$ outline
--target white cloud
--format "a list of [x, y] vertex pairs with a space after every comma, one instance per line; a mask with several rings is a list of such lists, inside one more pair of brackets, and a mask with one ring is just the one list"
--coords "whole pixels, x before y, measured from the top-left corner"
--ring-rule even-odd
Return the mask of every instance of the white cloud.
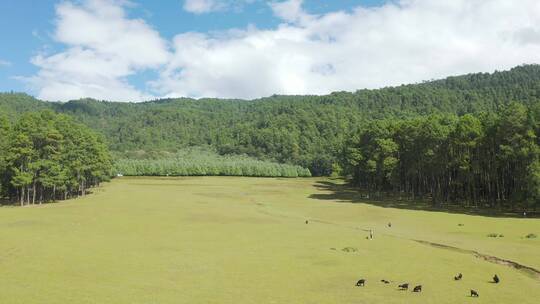
[[65, 2], [57, 6], [56, 10], [57, 16], [55, 39], [59, 42], [67, 45], [67, 49], [62, 52], [50, 55], [38, 55], [32, 59], [32, 63], [40, 68], [38, 74], [26, 80], [37, 89], [39, 98], [50, 100], [66, 100], [84, 97], [91, 97], [101, 99], [124, 100], [142, 100], [151, 97], [128, 84], [126, 77], [136, 74], [139, 70], [157, 68], [169, 61], [169, 56], [167, 42], [160, 37], [159, 33], [152, 28], [142, 20], [128, 18], [125, 13], [126, 1], [104, 0], [89, 0], [80, 5], [69, 2]]
[[206, 13], [218, 10], [223, 7], [224, 3], [217, 0], [185, 0], [184, 3], [183, 8], [187, 11], [192, 13], [199, 14]]
[[0, 67], [3, 66], [11, 66], [12, 63], [8, 61], [4, 60], [1, 60], [0, 58]]
[[523, 0], [518, 4], [508, 0], [455, 0], [451, 1], [427, 0], [404, 0], [373, 8], [358, 7], [349, 12], [339, 11], [316, 16], [305, 13], [299, 0], [270, 3], [273, 12], [285, 22], [272, 30], [249, 29], [232, 31], [218, 36], [191, 33], [178, 35], [173, 42], [174, 56], [161, 74], [161, 79], [154, 83], [155, 87], [168, 96], [199, 96], [254, 98], [274, 94], [325, 94], [333, 91], [371, 88], [415, 82], [464, 73], [505, 69], [524, 63], [539, 63], [540, 57], [540, 2], [536, 0]]
[[248, 4], [253, 3], [260, 0], [184, 0], [183, 9], [188, 12], [196, 14], [202, 14], [233, 9], [236, 10], [241, 10], [244, 5]]
[[271, 2], [270, 6], [275, 15], [280, 18], [286, 21], [293, 23], [299, 22], [300, 23], [304, 23], [310, 21], [313, 17], [305, 12], [302, 7], [303, 0], [287, 0], [289, 1], [275, 2]]
[[[58, 20], [55, 38], [68, 46], [67, 50], [57, 54], [36, 56], [33, 61], [41, 70], [30, 80], [39, 90], [39, 97], [50, 100], [63, 100], [88, 96], [98, 98], [118, 100], [140, 100], [154, 96], [169, 96], [253, 98], [275, 94], [324, 94], [336, 91], [389, 86], [472, 72], [484, 72], [509, 68], [524, 63], [540, 63], [540, 0], [521, 0], [519, 5], [509, 0], [410, 0], [392, 1], [381, 7], [357, 7], [349, 11], [337, 11], [314, 16], [305, 11], [300, 0], [269, 2], [272, 12], [284, 22], [275, 28], [262, 30], [253, 26], [216, 33], [181, 33], [169, 42], [163, 40], [158, 33], [142, 20], [127, 18], [125, 4], [112, 0], [86, 0], [81, 6], [66, 2], [57, 7]], [[149, 94], [129, 84], [127, 78], [144, 69], [152, 69], [160, 74], [151, 84]], [[214, 0], [229, 5], [228, 0]]]

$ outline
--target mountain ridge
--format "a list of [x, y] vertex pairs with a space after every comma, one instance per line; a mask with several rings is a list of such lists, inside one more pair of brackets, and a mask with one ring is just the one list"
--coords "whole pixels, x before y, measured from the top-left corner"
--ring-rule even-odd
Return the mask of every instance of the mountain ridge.
[[442, 79], [379, 89], [364, 89], [353, 92], [336, 92], [326, 95], [277, 95], [251, 100], [204, 98], [199, 99], [183, 98], [168, 98], [138, 103], [102, 101], [91, 99], [72, 100], [66, 103], [41, 101], [26, 94], [0, 93], [0, 112], [14, 119], [21, 113], [46, 109], [69, 115], [105, 136], [111, 149], [118, 152], [137, 150], [176, 150], [192, 146], [212, 146], [222, 154], [246, 154], [254, 157], [299, 165], [310, 168], [315, 175], [329, 174], [338, 161], [345, 140], [369, 121], [388, 118], [403, 119], [427, 115], [463, 115], [467, 113], [496, 112], [508, 104], [516, 101], [529, 106], [537, 106], [540, 99], [540, 64], [518, 66], [507, 71], [488, 73], [478, 73], [449, 77]]

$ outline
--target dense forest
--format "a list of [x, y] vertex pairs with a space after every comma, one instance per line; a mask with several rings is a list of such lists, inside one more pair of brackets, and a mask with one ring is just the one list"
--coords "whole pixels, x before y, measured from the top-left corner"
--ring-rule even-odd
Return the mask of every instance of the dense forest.
[[367, 191], [373, 197], [380, 198], [385, 195], [398, 195], [402, 198], [430, 198], [434, 205], [461, 204], [466, 207], [496, 207], [508, 209], [540, 207], [540, 107], [528, 108], [518, 103], [511, 103], [503, 108], [499, 113], [468, 114], [461, 116], [439, 114], [399, 121], [393, 120], [378, 120], [367, 125], [347, 143], [344, 158], [348, 165], [345, 170], [353, 176], [354, 183]]
[[85, 195], [88, 189], [110, 178], [112, 162], [108, 149], [100, 136], [83, 125], [75, 122], [72, 118], [65, 115], [56, 114], [51, 111], [42, 111], [23, 114], [15, 122], [11, 122], [6, 118], [0, 115], [0, 199], [7, 198], [11, 201], [17, 201], [21, 205], [33, 204], [76, 196]]
[[328, 175], [339, 168], [339, 160], [346, 140], [368, 122], [377, 119], [406, 119], [418, 116], [440, 113], [463, 115], [467, 113], [498, 112], [506, 105], [515, 101], [531, 106], [540, 100], [540, 65], [526, 65], [502, 72], [473, 74], [416, 84], [373, 90], [360, 90], [354, 93], [338, 92], [323, 96], [274, 96], [255, 100], [181, 99], [167, 99], [138, 103], [118, 103], [85, 99], [63, 103], [45, 103], [23, 94], [0, 94], [0, 111], [12, 117], [29, 110], [46, 108], [75, 117], [79, 121], [104, 135], [112, 151], [155, 150], [173, 151], [192, 146], [212, 146], [221, 154], [245, 154], [261, 159], [308, 167], [313, 175]]
[[[404, 86], [352, 92], [337, 92], [322, 96], [274, 96], [253, 100], [192, 99], [184, 98], [155, 100], [141, 103], [123, 103], [83, 99], [64, 103], [40, 101], [24, 94], [10, 93], [0, 94], [0, 111], [16, 124], [22, 114], [46, 109], [69, 116], [104, 136], [109, 148], [116, 156], [116, 170], [126, 174], [183, 175], [187, 173], [229, 175], [232, 169], [228, 164], [218, 168], [213, 164], [221, 162], [239, 164], [238, 160], [255, 163], [275, 174], [278, 162], [294, 176], [296, 171], [299, 176], [308, 175], [302, 168], [308, 168], [312, 175], [349, 174], [356, 184], [370, 190], [373, 194], [396, 193], [408, 197], [427, 197], [437, 204], [460, 202], [467, 205], [511, 205], [517, 202], [538, 205], [538, 123], [540, 110], [540, 65], [524, 65], [503, 72], [471, 74]], [[196, 158], [182, 163], [186, 156], [155, 159], [137, 159], [134, 155], [141, 152], [147, 155], [176, 155], [187, 148], [205, 146], [222, 156], [200, 157], [211, 164], [204, 168], [195, 166]], [[70, 184], [68, 193], [76, 188]]]

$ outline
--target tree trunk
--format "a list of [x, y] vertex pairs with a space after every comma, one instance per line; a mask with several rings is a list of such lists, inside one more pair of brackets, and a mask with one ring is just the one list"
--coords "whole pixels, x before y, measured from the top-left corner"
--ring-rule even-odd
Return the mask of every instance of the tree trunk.
[[35, 203], [36, 193], [36, 183], [34, 180], [32, 187], [32, 205], [36, 204]]
[[20, 193], [20, 206], [24, 206], [24, 198], [25, 194], [24, 190], [24, 186], [21, 186], [21, 189], [19, 195]]

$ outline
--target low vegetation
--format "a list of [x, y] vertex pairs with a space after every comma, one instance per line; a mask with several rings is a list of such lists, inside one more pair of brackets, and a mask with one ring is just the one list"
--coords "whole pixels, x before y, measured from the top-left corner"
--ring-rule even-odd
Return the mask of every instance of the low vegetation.
[[[96, 189], [93, 195], [36, 208], [0, 208], [0, 303], [48, 304], [57, 303], [173, 304], [182, 303], [336, 303], [442, 303], [537, 303], [540, 296], [539, 277], [493, 259], [485, 259], [466, 250], [472, 250], [540, 270], [540, 239], [523, 239], [526, 234], [540, 232], [538, 219], [500, 218], [376, 207], [360, 199], [349, 200], [342, 194], [319, 186], [336, 180], [305, 178], [292, 179], [225, 177], [181, 177], [177, 178], [121, 177]], [[491, 239], [485, 236], [491, 232], [504, 233], [504, 238]], [[397, 290], [402, 283], [409, 283], [409, 291]], [[479, 299], [470, 298], [470, 289], [477, 291]], [[499, 284], [491, 283], [495, 273], [501, 279]], [[417, 285], [423, 285], [420, 293], [411, 292]], [[354, 286], [360, 278], [365, 280], [362, 287]], [[374, 232], [373, 240], [366, 239], [371, 228]], [[460, 281], [453, 278], [459, 273], [464, 275]], [[431, 246], [430, 242], [447, 246]]]
[[189, 149], [184, 149], [174, 154], [163, 155], [156, 159], [152, 158], [135, 159], [131, 158], [117, 160], [114, 165], [114, 170], [117, 174], [127, 176], [239, 176], [262, 177], [308, 177], [312, 175], [309, 170], [300, 166], [290, 165], [258, 160], [247, 156], [232, 155], [222, 156], [208, 149], [198, 148], [193, 148]]

